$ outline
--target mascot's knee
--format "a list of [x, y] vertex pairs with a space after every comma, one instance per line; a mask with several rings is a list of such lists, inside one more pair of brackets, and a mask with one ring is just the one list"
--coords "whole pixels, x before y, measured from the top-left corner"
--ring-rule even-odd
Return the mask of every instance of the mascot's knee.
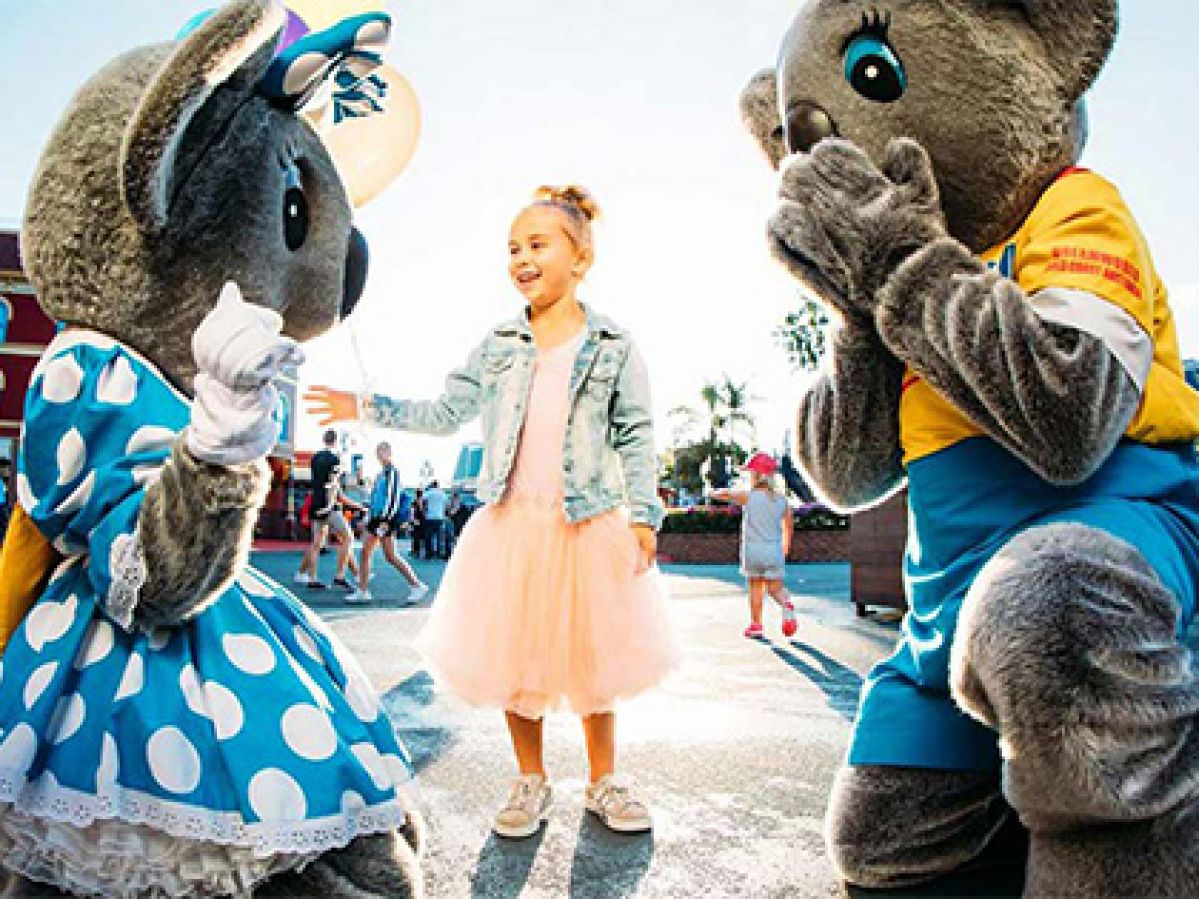
[[1074, 523], [1056, 523], [1027, 530], [1016, 536], [983, 567], [968, 592], [961, 611], [951, 657], [950, 684], [956, 700], [970, 714], [995, 727], [1017, 712], [1025, 716], [1044, 706], [1047, 696], [1068, 695], [1088, 678], [1088, 656], [1146, 641], [1172, 641], [1180, 607], [1140, 551], [1130, 544], [1100, 530]]

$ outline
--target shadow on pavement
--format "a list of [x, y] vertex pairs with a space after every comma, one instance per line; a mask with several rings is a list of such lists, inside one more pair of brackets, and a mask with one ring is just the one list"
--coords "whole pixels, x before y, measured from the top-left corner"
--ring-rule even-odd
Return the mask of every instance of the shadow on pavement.
[[435, 700], [433, 681], [427, 672], [419, 670], [383, 695], [384, 706], [408, 753], [415, 772], [419, 773], [446, 750], [453, 741], [453, 735], [450, 729], [434, 721], [428, 712]]
[[491, 833], [479, 854], [471, 883], [471, 899], [516, 899], [525, 887], [537, 853], [544, 838], [547, 827], [543, 826], [535, 835], [526, 839], [508, 840]]
[[772, 645], [772, 652], [789, 666], [798, 672], [824, 693], [829, 705], [835, 712], [848, 721], [853, 721], [856, 716], [862, 679], [856, 672], [814, 647], [797, 640], [792, 640], [788, 646]]
[[654, 853], [653, 832], [638, 834], [621, 834], [613, 832], [588, 813], [584, 813], [580, 823], [576, 848], [572, 864], [569, 892], [570, 899], [617, 899], [632, 895], [647, 872]]

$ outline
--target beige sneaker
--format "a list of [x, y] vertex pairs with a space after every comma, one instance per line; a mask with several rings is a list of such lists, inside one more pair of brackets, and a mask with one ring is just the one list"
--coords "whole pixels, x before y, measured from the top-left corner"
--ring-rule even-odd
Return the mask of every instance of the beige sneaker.
[[500, 836], [515, 839], [527, 838], [536, 833], [547, 819], [552, 800], [552, 790], [542, 775], [521, 775], [514, 781], [506, 804], [497, 815], [492, 829]]
[[652, 829], [652, 822], [647, 805], [632, 795], [630, 787], [625, 783], [616, 779], [613, 775], [607, 775], [596, 783], [588, 785], [585, 795], [585, 807], [598, 817], [611, 830], [623, 833], [645, 832]]

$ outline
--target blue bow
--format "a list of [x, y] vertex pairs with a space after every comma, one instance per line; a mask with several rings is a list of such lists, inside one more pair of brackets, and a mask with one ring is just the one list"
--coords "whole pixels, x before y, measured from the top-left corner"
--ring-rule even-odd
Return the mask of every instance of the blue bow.
[[383, 54], [390, 36], [391, 18], [386, 13], [376, 12], [349, 17], [322, 31], [310, 33], [278, 53], [259, 82], [258, 91], [280, 107], [298, 112], [329, 88], [333, 93], [335, 123], [347, 117], [358, 117], [382, 110], [378, 101], [386, 92], [386, 84], [372, 72], [383, 63]]

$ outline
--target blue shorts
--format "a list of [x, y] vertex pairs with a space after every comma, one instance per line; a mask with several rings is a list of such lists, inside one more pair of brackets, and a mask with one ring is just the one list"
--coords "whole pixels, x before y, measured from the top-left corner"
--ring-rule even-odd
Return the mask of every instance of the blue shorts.
[[1136, 546], [1180, 602], [1180, 637], [1192, 619], [1199, 580], [1199, 468], [1191, 445], [1150, 446], [1124, 440], [1095, 475], [1080, 485], [1063, 489], [1046, 483], [1012, 455], [987, 438], [972, 438], [912, 463], [908, 468], [910, 529], [904, 567], [905, 590], [910, 607], [895, 654], [875, 666], [864, 686], [849, 755], [849, 764], [902, 766], [967, 770], [996, 770], [1001, 762], [995, 733], [958, 710], [948, 688], [949, 657], [961, 603], [982, 566], [1017, 534], [1033, 527], [1066, 521], [1099, 529]]

